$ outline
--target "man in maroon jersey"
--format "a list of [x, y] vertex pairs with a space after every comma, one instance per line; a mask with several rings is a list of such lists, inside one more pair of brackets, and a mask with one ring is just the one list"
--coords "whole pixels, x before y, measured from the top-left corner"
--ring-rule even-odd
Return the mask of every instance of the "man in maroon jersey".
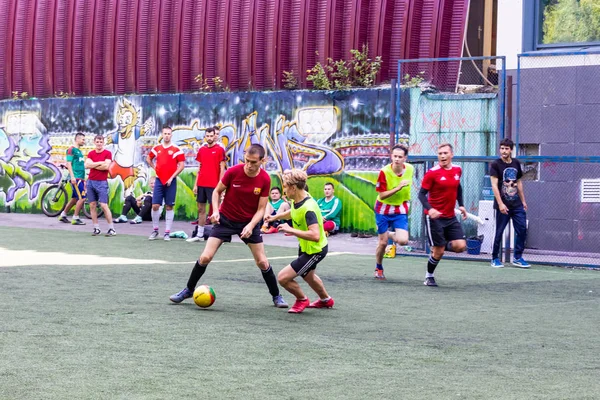
[[424, 284], [428, 286], [437, 286], [434, 277], [434, 272], [446, 249], [458, 253], [465, 251], [466, 247], [465, 235], [455, 213], [455, 205], [457, 201], [463, 220], [468, 216], [464, 205], [462, 187], [460, 183], [462, 172], [461, 167], [452, 165], [453, 151], [452, 145], [448, 143], [443, 143], [438, 146], [437, 154], [438, 158], [438, 165], [430, 169], [424, 176], [419, 194], [419, 199], [423, 206], [426, 217], [426, 227], [431, 253], [427, 266], [427, 272]]
[[[196, 285], [204, 273], [222, 243], [231, 241], [232, 235], [238, 235], [249, 247], [272, 297], [274, 305], [279, 308], [287, 308], [288, 305], [280, 294], [276, 277], [266, 256], [260, 229], [268, 199], [271, 181], [267, 172], [261, 168], [265, 155], [265, 150], [260, 144], [252, 144], [246, 151], [244, 164], [238, 164], [228, 169], [214, 191], [212, 197], [213, 213], [210, 218], [214, 225], [204, 250], [193, 268], [186, 287], [178, 293], [169, 297], [172, 302], [179, 303], [192, 296]], [[223, 201], [219, 209], [219, 199], [224, 191], [225, 193]]]
[[179, 148], [171, 142], [172, 134], [172, 129], [169, 125], [162, 128], [162, 143], [153, 147], [147, 158], [147, 162], [155, 171], [157, 176], [153, 192], [151, 217], [152, 215], [153, 231], [149, 237], [149, 240], [155, 240], [159, 234], [160, 208], [164, 201], [166, 211], [165, 216], [166, 225], [163, 238], [166, 242], [170, 240], [170, 231], [174, 218], [174, 211], [173, 209], [176, 197], [177, 187], [177, 177], [184, 168], [185, 155]]
[[108, 224], [108, 232], [104, 235], [108, 237], [116, 235], [112, 219], [112, 215], [108, 205], [108, 194], [109, 190], [108, 181], [108, 170], [112, 160], [112, 153], [104, 148], [105, 138], [101, 135], [97, 135], [94, 139], [95, 149], [89, 152], [84, 164], [86, 169], [90, 169], [87, 186], [87, 197], [89, 202], [91, 215], [93, 223], [93, 236], [97, 236], [101, 233], [98, 221], [97, 210], [97, 203], [99, 203], [103, 211]]
[[196, 183], [194, 190], [196, 197], [198, 208], [198, 228], [195, 236], [186, 241], [190, 242], [200, 241], [204, 235], [204, 228], [206, 221], [206, 203], [212, 201], [212, 194], [219, 181], [224, 174], [226, 157], [224, 148], [217, 143], [217, 138], [214, 128], [211, 127], [206, 129], [204, 139], [206, 143], [201, 146], [197, 153], [196, 160], [200, 163]]

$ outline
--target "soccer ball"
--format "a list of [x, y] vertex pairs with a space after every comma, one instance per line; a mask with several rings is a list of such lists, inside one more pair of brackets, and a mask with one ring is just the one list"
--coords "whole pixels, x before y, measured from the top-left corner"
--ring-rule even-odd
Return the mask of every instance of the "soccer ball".
[[196, 288], [193, 294], [193, 299], [196, 305], [202, 308], [207, 308], [211, 306], [215, 301], [216, 296], [214, 290], [210, 286], [206, 285], [201, 285]]

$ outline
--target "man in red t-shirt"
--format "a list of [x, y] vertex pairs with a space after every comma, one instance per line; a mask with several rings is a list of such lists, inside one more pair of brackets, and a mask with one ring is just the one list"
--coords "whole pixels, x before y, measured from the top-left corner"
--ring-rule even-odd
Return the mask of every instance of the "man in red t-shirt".
[[108, 170], [112, 160], [112, 153], [104, 148], [105, 141], [103, 135], [97, 135], [94, 139], [95, 149], [89, 152], [85, 161], [85, 168], [90, 170], [87, 185], [87, 198], [89, 202], [91, 215], [93, 223], [93, 236], [98, 236], [101, 232], [98, 221], [97, 210], [97, 203], [99, 202], [109, 226], [109, 228], [105, 236], [109, 237], [116, 235], [112, 220], [112, 215], [108, 205]]
[[169, 125], [162, 128], [162, 143], [153, 147], [147, 158], [147, 163], [155, 170], [157, 178], [155, 182], [152, 199], [152, 209], [151, 213], [153, 226], [153, 231], [149, 237], [149, 240], [155, 240], [159, 234], [160, 208], [164, 201], [166, 211], [165, 216], [166, 225], [163, 240], [170, 241], [170, 232], [174, 217], [174, 212], [173, 208], [175, 201], [177, 189], [177, 176], [184, 168], [185, 155], [178, 147], [171, 142], [172, 134], [172, 129]]
[[200, 241], [204, 235], [204, 228], [206, 221], [206, 203], [211, 202], [214, 189], [223, 175], [225, 170], [226, 157], [224, 148], [217, 143], [217, 137], [214, 128], [211, 127], [206, 129], [204, 138], [206, 143], [201, 146], [197, 154], [196, 159], [200, 164], [194, 192], [196, 196], [198, 208], [198, 227], [195, 236], [186, 241], [190, 242]]
[[[223, 242], [230, 242], [232, 235], [238, 235], [249, 247], [266, 283], [273, 300], [274, 306], [287, 309], [288, 305], [280, 294], [276, 277], [266, 256], [260, 228], [268, 198], [270, 186], [270, 176], [261, 167], [265, 157], [265, 150], [260, 144], [253, 144], [245, 151], [245, 164], [239, 164], [228, 169], [214, 191], [212, 197], [213, 213], [210, 218], [214, 225], [211, 231], [203, 252], [193, 268], [186, 287], [178, 293], [171, 296], [169, 300], [179, 303], [193, 295], [196, 285], [206, 270], [208, 265]], [[225, 193], [223, 201], [219, 209], [219, 199], [224, 191]]]
[[462, 188], [460, 181], [462, 170], [459, 166], [452, 165], [453, 151], [452, 145], [448, 143], [443, 143], [438, 146], [437, 154], [438, 158], [438, 165], [426, 172], [422, 182], [419, 197], [426, 215], [426, 228], [431, 248], [431, 254], [428, 261], [426, 279], [423, 283], [428, 286], [437, 286], [434, 277], [434, 272], [446, 249], [458, 253], [465, 251], [466, 247], [465, 235], [455, 213], [455, 205], [457, 201], [463, 220], [468, 216], [464, 205]]

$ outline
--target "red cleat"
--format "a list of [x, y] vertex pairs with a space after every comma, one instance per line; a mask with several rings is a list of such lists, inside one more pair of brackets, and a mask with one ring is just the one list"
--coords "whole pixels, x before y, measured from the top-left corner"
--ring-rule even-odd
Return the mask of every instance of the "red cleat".
[[380, 280], [386, 280], [383, 270], [375, 269], [374, 274], [375, 279]]
[[288, 313], [302, 313], [306, 307], [307, 308], [310, 304], [310, 300], [307, 298], [303, 300], [296, 300], [294, 304], [288, 311]]
[[329, 298], [329, 300], [325, 301], [320, 300], [322, 299], [317, 299], [317, 300], [309, 304], [308, 308], [332, 308], [334, 304], [334, 300], [333, 298]]

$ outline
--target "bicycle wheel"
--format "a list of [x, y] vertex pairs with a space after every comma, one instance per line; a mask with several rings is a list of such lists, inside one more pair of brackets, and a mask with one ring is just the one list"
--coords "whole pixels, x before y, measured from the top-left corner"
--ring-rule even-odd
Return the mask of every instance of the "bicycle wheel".
[[[86, 200], [85, 204], [84, 202], [83, 212], [85, 216], [89, 219], [91, 219], [91, 215], [89, 202]], [[97, 204], [97, 214], [98, 218], [102, 217], [104, 213], [103, 212], [102, 208], [100, 207], [98, 203]]]
[[61, 213], [64, 209], [68, 201], [67, 194], [65, 190], [62, 186], [56, 185], [52, 185], [46, 189], [43, 193], [41, 202], [42, 210], [45, 215], [49, 217], [55, 217]]

